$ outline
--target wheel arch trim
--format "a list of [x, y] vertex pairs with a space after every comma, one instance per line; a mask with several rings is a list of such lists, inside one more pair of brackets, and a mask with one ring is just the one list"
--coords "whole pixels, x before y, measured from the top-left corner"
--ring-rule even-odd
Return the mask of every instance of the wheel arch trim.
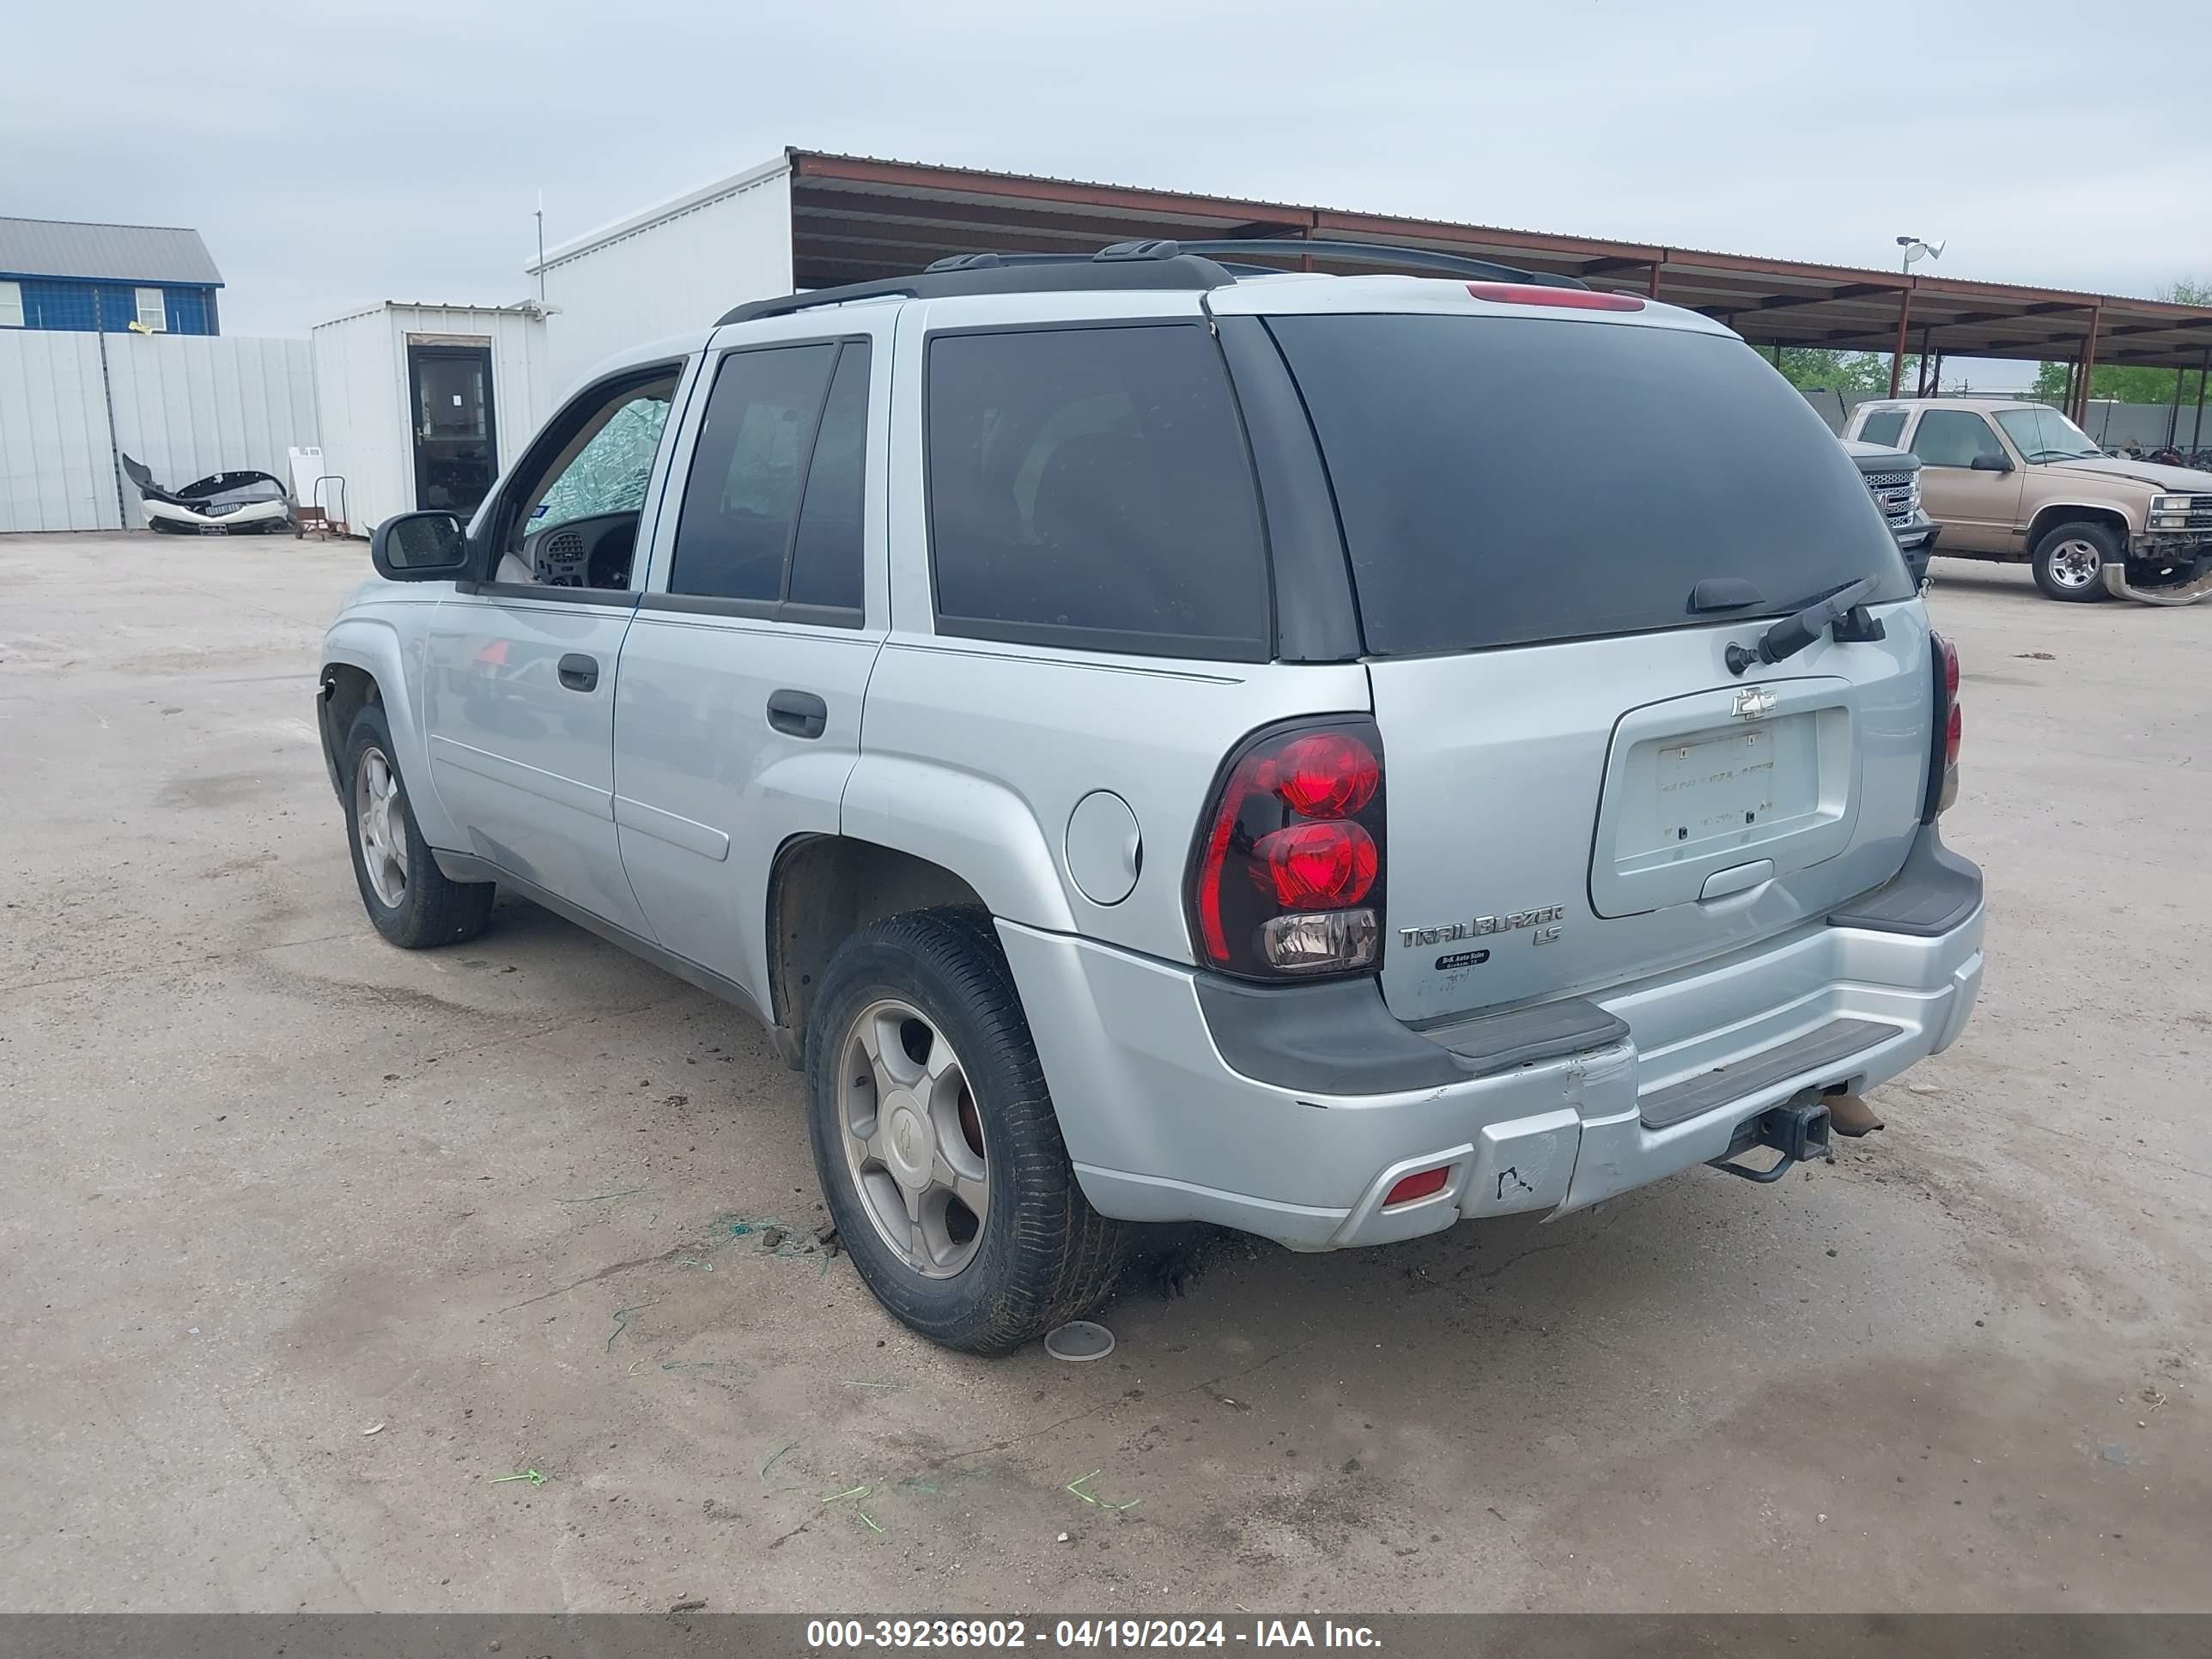
[[971, 886], [994, 915], [1049, 931], [1078, 932], [1052, 842], [1027, 802], [1002, 782], [975, 773], [902, 757], [869, 754], [864, 750], [848, 781], [841, 813], [841, 830], [848, 837], [877, 844], [940, 866]]
[[2038, 509], [2028, 525], [2026, 536], [2027, 551], [2033, 557], [2042, 538], [2067, 523], [2078, 521], [2098, 522], [2111, 520], [2105, 527], [2117, 529], [2124, 556], [2136, 530], [2124, 506], [2114, 501], [2082, 499], [2046, 505]]

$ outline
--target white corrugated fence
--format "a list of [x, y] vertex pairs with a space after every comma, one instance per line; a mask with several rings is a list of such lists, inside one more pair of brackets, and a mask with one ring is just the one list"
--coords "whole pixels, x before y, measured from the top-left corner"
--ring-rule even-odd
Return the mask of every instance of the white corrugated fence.
[[159, 483], [175, 487], [222, 470], [258, 469], [289, 479], [289, 449], [318, 442], [312, 354], [307, 339], [83, 333], [9, 329], [0, 331], [0, 532], [137, 529], [143, 526], [137, 497], [116, 461], [118, 450], [145, 463]]

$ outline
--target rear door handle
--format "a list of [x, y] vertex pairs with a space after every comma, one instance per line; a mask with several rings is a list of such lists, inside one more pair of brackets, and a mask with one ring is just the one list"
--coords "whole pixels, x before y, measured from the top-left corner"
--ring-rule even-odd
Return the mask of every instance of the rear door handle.
[[571, 653], [562, 655], [558, 663], [558, 677], [561, 684], [568, 689], [580, 692], [590, 692], [595, 689], [599, 676], [599, 662], [586, 654]]
[[767, 701], [768, 722], [777, 731], [804, 739], [819, 738], [826, 729], [828, 710], [825, 702], [817, 695], [788, 689], [775, 691]]

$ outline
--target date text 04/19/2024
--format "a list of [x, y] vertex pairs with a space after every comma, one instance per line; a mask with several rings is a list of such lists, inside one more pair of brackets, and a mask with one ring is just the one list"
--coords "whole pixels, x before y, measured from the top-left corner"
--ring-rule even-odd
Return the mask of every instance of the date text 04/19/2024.
[[1067, 1650], [1294, 1649], [1298, 1648], [1380, 1649], [1382, 1641], [1369, 1626], [1322, 1620], [1255, 1618], [1248, 1624], [1221, 1619], [989, 1619], [863, 1620], [848, 1618], [811, 1620], [806, 1630], [807, 1647], [819, 1652], [868, 1649], [962, 1649], [988, 1651], [1037, 1648]]

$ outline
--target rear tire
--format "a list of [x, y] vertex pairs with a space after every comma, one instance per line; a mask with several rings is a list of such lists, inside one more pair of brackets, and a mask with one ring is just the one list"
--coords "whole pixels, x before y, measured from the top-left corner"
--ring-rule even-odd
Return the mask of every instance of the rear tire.
[[496, 894], [495, 883], [459, 883], [444, 876], [419, 830], [394, 758], [396, 750], [381, 705], [371, 702], [356, 714], [344, 745], [342, 775], [346, 823], [357, 885], [371, 921], [387, 940], [404, 949], [418, 949], [465, 941], [481, 933], [489, 920]]
[[2033, 556], [2033, 573], [2037, 585], [2047, 599], [2070, 603], [2096, 602], [2109, 597], [2102, 576], [2106, 566], [2124, 562], [2124, 551], [2108, 527], [2093, 521], [2072, 521], [2054, 526], [2038, 540]]
[[1126, 1229], [1091, 1208], [1074, 1176], [1011, 973], [987, 915], [971, 909], [942, 908], [895, 917], [856, 932], [831, 958], [807, 1023], [806, 1066], [811, 1133], [817, 1169], [830, 1216], [863, 1280], [893, 1316], [932, 1342], [974, 1354], [1005, 1354], [1095, 1307], [1109, 1295], [1125, 1261]]

